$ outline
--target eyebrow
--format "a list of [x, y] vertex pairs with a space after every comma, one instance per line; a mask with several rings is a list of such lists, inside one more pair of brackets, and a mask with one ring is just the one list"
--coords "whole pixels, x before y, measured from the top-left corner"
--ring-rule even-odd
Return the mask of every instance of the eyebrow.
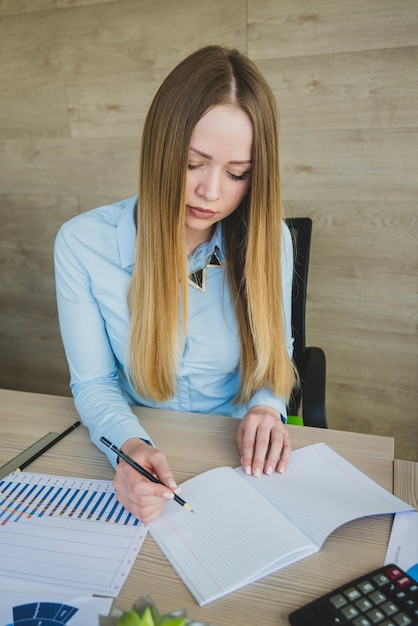
[[[191, 151], [209, 160], [212, 160], [213, 158], [212, 156], [205, 153], [191, 146], [190, 147], [190, 151]], [[243, 164], [251, 164], [253, 160], [249, 159], [251, 160], [234, 160], [227, 162], [230, 164], [234, 164], [238, 165]]]

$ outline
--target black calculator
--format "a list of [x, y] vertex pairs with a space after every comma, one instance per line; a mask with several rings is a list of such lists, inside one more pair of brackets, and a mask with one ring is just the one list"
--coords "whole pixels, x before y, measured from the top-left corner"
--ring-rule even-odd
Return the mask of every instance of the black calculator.
[[397, 565], [389, 564], [368, 573], [318, 598], [306, 605], [296, 610], [289, 615], [289, 623], [294, 626], [418, 626], [418, 583]]

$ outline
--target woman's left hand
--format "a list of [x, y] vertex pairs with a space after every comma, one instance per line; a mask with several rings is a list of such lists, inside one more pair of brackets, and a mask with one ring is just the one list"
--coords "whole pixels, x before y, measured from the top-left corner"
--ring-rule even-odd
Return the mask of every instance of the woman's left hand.
[[239, 426], [236, 439], [241, 458], [241, 463], [245, 473], [259, 477], [262, 473], [271, 474], [276, 470], [280, 473], [284, 473], [291, 453], [291, 445], [289, 435], [278, 411], [270, 407], [258, 405], [251, 408], [242, 419]]

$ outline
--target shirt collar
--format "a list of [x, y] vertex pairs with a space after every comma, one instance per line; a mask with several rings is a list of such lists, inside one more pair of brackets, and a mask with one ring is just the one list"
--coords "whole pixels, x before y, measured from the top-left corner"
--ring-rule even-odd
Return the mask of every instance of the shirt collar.
[[205, 267], [210, 258], [215, 251], [221, 263], [224, 263], [223, 242], [222, 224], [218, 221], [214, 234], [210, 240], [201, 244], [189, 257], [188, 262], [188, 269], [189, 273], [194, 272], [201, 268]]

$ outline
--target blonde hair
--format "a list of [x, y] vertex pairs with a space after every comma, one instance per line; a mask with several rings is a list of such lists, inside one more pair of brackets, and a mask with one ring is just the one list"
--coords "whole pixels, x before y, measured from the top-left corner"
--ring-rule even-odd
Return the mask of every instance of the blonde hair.
[[130, 352], [130, 366], [133, 383], [142, 397], [150, 397], [158, 402], [166, 400], [174, 394], [179, 358], [187, 332], [187, 258], [185, 238], [185, 186], [190, 138], [195, 125], [210, 108], [222, 104], [235, 104], [249, 115], [254, 128], [252, 179], [250, 190], [238, 208], [223, 223], [228, 279], [239, 331], [241, 358], [240, 364], [241, 384], [236, 403], [247, 402], [258, 389], [268, 385], [277, 396], [289, 397], [295, 381], [295, 371], [287, 352], [284, 334], [280, 257], [282, 213], [281, 209], [276, 104], [270, 88], [256, 66], [246, 57], [237, 51], [217, 46], [208, 46], [188, 56], [165, 79], [153, 100], [144, 125], [141, 148], [137, 221], [136, 261], [129, 294], [131, 317]]

